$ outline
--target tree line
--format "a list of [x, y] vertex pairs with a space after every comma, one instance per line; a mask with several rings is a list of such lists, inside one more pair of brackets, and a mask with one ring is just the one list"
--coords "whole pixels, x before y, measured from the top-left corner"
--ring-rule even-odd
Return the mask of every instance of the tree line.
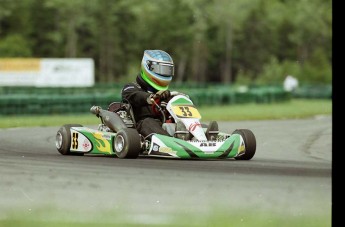
[[139, 0], [24, 0], [0, 0], [0, 57], [77, 58], [93, 58], [96, 66], [96, 81], [102, 83], [127, 81], [133, 78], [139, 73], [141, 58], [145, 49], [162, 49], [171, 54], [176, 65], [174, 81], [209, 82], [215, 82], [227, 84], [237, 83], [280, 83], [288, 75], [293, 75], [303, 82], [310, 83], [332, 83], [332, 0], [158, 0], [145, 1]]

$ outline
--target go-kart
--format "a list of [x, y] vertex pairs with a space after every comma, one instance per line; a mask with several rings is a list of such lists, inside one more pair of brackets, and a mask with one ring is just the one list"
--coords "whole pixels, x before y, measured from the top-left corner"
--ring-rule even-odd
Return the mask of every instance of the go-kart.
[[138, 133], [136, 129], [136, 124], [131, 105], [124, 101], [111, 103], [106, 110], [98, 106], [92, 106], [90, 112], [96, 115], [101, 121], [97, 130], [83, 126], [79, 124], [65, 124], [57, 131], [56, 138], [56, 147], [59, 153], [63, 155], [82, 155], [87, 154], [102, 155], [111, 155], [119, 158], [134, 159], [141, 156], [174, 158], [189, 159], [225, 159], [248, 160], [252, 159], [256, 151], [256, 140], [252, 131], [248, 129], [236, 129], [231, 133], [219, 132], [217, 122], [212, 121], [208, 124], [201, 123], [201, 116], [198, 110], [188, 96], [172, 90], [171, 94], [172, 98], [168, 101], [152, 100], [153, 104], [154, 110], [160, 114], [163, 128], [168, 132], [170, 136], [154, 133], [145, 137]]

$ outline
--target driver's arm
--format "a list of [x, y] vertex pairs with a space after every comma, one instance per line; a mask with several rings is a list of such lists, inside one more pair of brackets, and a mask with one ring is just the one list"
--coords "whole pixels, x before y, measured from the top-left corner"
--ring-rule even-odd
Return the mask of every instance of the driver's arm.
[[132, 104], [130, 105], [141, 106], [148, 105], [148, 101], [152, 93], [147, 92], [143, 90], [134, 83], [128, 83], [130, 84], [126, 84], [122, 90], [121, 95], [122, 93], [122, 99], [126, 100]]

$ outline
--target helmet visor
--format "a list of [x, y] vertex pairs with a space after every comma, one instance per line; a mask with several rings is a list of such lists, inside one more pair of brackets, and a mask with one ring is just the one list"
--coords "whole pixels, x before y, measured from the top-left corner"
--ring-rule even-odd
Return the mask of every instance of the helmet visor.
[[162, 63], [158, 62], [152, 62], [150, 67], [149, 67], [151, 71], [152, 71], [158, 74], [166, 76], [173, 76], [174, 74], [174, 66], [171, 64]]

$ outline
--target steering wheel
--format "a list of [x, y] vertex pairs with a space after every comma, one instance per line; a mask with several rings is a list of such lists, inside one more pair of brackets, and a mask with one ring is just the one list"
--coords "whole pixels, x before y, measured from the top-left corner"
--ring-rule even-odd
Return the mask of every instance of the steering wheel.
[[159, 114], [163, 123], [167, 122], [166, 121], [166, 116], [164, 111], [162, 107], [164, 107], [165, 110], [165, 108], [167, 103], [165, 102], [163, 102], [159, 99], [154, 99], [152, 98], [151, 100], [153, 104], [152, 105], [152, 109], [154, 113]]

